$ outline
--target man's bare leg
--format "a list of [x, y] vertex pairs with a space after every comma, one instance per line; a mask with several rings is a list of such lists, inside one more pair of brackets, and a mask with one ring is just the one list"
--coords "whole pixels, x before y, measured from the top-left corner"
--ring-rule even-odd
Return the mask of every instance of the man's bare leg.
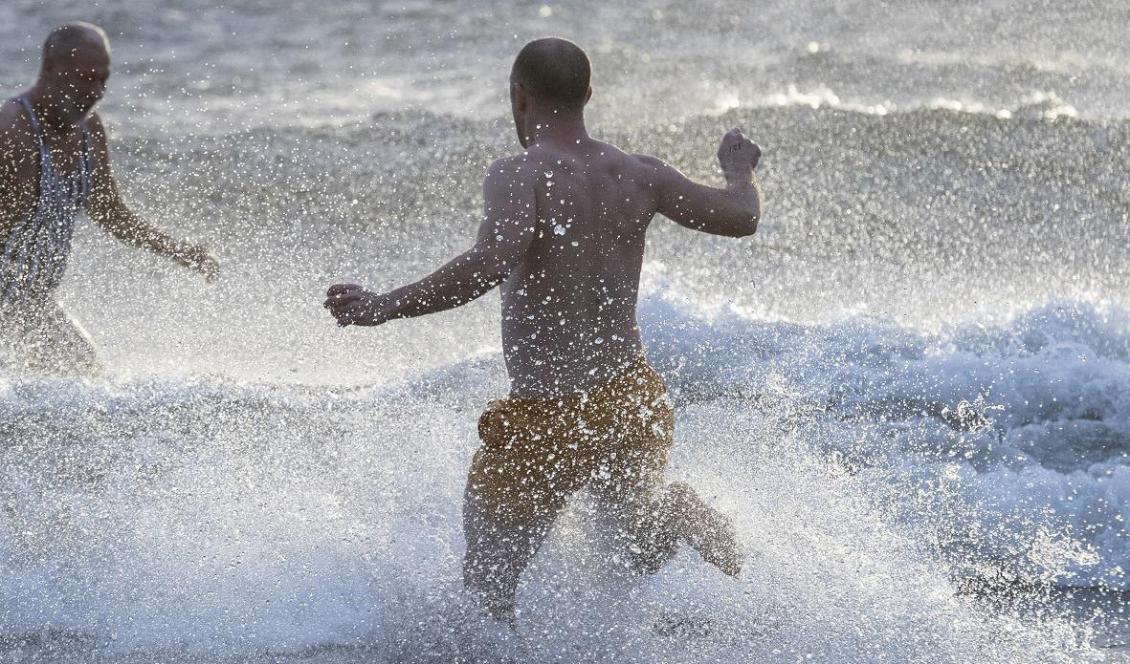
[[743, 557], [731, 520], [720, 512], [709, 506], [688, 484], [673, 481], [667, 488], [666, 500], [670, 527], [677, 533], [680, 540], [687, 543], [699, 553], [705, 561], [714, 565], [727, 575], [735, 577], [741, 572]]
[[463, 520], [466, 548], [463, 564], [464, 586], [475, 594], [478, 601], [498, 620], [507, 620], [513, 628], [515, 620], [515, 596], [520, 577], [544, 541], [554, 520], [560, 509], [560, 504], [539, 511], [533, 518], [520, 525], [505, 524], [485, 507], [469, 479], [464, 496]]
[[70, 318], [58, 304], [49, 302], [34, 309], [6, 309], [0, 312], [0, 323], [7, 328], [1, 342], [3, 347], [0, 351], [0, 365], [7, 370], [19, 373], [28, 372], [59, 377], [90, 377], [102, 372], [103, 366], [89, 336], [76, 321]]
[[32, 369], [59, 376], [89, 377], [101, 373], [104, 369], [90, 336], [78, 321], [68, 315], [60, 304], [54, 304], [42, 313], [41, 344], [36, 355], [36, 365]]
[[611, 538], [636, 572], [647, 574], [656, 572], [673, 557], [679, 544], [684, 543], [695, 549], [705, 561], [714, 565], [729, 576], [737, 576], [741, 571], [743, 555], [730, 519], [710, 506], [686, 483], [674, 482], [666, 485], [641, 483], [627, 486], [621, 482], [600, 484], [591, 487], [603, 517], [608, 520]]

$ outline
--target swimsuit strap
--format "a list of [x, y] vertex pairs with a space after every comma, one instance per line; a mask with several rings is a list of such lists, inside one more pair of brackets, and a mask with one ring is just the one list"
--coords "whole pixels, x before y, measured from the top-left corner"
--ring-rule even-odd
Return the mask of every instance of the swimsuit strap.
[[40, 149], [41, 157], [45, 159], [48, 157], [46, 144], [41, 125], [35, 113], [32, 105], [25, 95], [15, 98], [22, 106], [26, 112], [36, 136]]
[[83, 148], [80, 158], [80, 163], [82, 170], [82, 184], [85, 194], [89, 194], [93, 188], [93, 159], [91, 149], [90, 133], [84, 121], [81, 125], [82, 132]]

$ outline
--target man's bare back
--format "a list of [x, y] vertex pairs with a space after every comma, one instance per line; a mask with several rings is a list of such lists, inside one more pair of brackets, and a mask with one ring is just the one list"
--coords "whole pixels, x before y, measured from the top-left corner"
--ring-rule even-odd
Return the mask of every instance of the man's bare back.
[[605, 382], [644, 352], [635, 316], [646, 231], [665, 199], [660, 161], [628, 154], [609, 144], [586, 138], [571, 142], [543, 141], [497, 167], [513, 170], [519, 182], [532, 182], [536, 203], [535, 233], [525, 254], [502, 285], [502, 340], [513, 395], [548, 397], [587, 391]]
[[755, 232], [761, 203], [751, 175], [761, 150], [735, 129], [724, 136], [718, 154], [730, 185], [722, 190], [695, 183], [655, 157], [628, 154], [609, 144], [592, 139], [582, 128], [560, 121], [541, 130], [525, 152], [493, 163], [484, 182], [484, 215], [475, 246], [421, 281], [379, 296], [349, 284], [331, 287], [326, 304], [342, 324], [377, 325], [391, 319], [412, 317], [445, 310], [466, 303], [502, 283], [502, 344], [514, 396], [551, 397], [587, 391], [603, 383], [643, 352], [635, 313], [647, 230], [657, 212], [695, 230], [738, 237]]
[[536, 146], [500, 167], [521, 171], [520, 180], [533, 183], [536, 203], [535, 231], [526, 253], [502, 285], [502, 342], [513, 395], [551, 396], [588, 390], [601, 384], [642, 353], [635, 312], [646, 230], [656, 210], [655, 190], [648, 185], [648, 172], [640, 160], [610, 145], [590, 139], [564, 146]]

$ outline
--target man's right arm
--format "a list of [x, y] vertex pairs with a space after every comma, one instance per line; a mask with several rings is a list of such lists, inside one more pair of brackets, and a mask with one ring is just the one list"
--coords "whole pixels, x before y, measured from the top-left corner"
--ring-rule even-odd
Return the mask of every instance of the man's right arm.
[[651, 181], [657, 193], [657, 212], [688, 228], [714, 234], [735, 237], [744, 237], [755, 233], [761, 214], [761, 196], [754, 170], [760, 158], [760, 148], [742, 134], [740, 130], [733, 129], [723, 137], [718, 155], [727, 184], [725, 188], [711, 187], [694, 182], [673, 167], [654, 157], [642, 157], [645, 164], [652, 168]]
[[324, 304], [341, 325], [379, 325], [391, 319], [416, 317], [447, 310], [467, 303], [484, 294], [505, 280], [526, 254], [534, 238], [537, 220], [537, 204], [534, 180], [535, 169], [523, 163], [520, 158], [498, 160], [490, 168], [484, 182], [484, 213], [475, 245], [425, 278], [385, 294], [372, 293], [355, 284], [337, 284], [330, 287]]

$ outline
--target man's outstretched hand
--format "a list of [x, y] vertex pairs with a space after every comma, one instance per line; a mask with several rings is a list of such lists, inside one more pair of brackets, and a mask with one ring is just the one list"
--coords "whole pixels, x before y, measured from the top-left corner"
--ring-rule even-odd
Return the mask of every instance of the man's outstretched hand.
[[214, 283], [219, 273], [219, 265], [215, 258], [211, 256], [205, 248], [197, 246], [192, 246], [181, 250], [174, 254], [174, 259], [181, 264], [201, 274], [208, 283]]
[[389, 314], [381, 297], [366, 290], [361, 286], [353, 284], [336, 284], [329, 287], [324, 305], [342, 328], [351, 325], [374, 326], [382, 324], [389, 319]]
[[744, 135], [740, 129], [734, 128], [723, 136], [718, 152], [718, 159], [724, 174], [728, 181], [734, 178], [748, 181], [759, 162], [761, 155], [761, 150], [759, 146]]

